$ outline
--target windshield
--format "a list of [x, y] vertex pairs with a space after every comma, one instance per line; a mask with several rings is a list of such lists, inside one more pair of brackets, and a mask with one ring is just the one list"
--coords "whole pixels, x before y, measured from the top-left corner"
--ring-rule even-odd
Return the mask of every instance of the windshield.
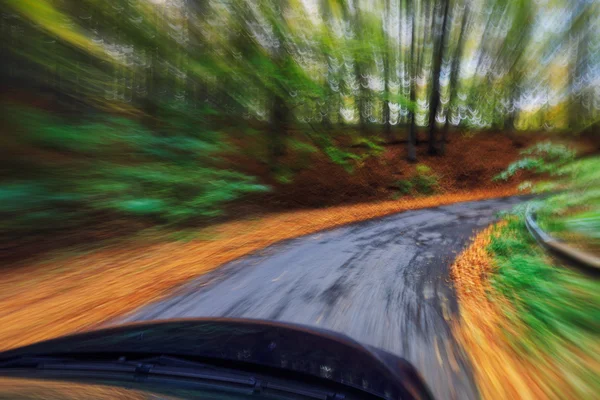
[[[423, 382], [436, 399], [586, 397], [596, 392], [595, 375], [579, 367], [600, 365], [596, 348], [600, 258], [600, 4], [584, 0], [62, 0], [5, 0], [0, 2], [0, 105], [2, 148], [0, 171], [0, 352], [75, 334], [142, 323], [152, 332], [152, 324], [205, 319], [237, 321], [225, 331], [243, 330], [249, 321], [286, 324], [307, 334], [295, 337], [297, 350], [312, 342], [313, 348], [268, 365], [353, 387], [384, 386], [390, 381]], [[193, 357], [198, 349], [213, 349], [210, 359], [236, 363], [245, 360], [259, 369], [264, 361], [244, 351], [271, 345], [262, 329], [241, 347], [219, 328], [213, 336], [162, 332], [161, 341], [146, 342], [146, 356]], [[105, 337], [100, 351], [119, 357], [118, 343]], [[337, 338], [331, 342], [307, 339], [327, 331]], [[167, 335], [179, 342], [175, 352], [163, 349]], [[353, 378], [335, 375], [346, 367]], [[339, 348], [347, 339], [358, 345]]]

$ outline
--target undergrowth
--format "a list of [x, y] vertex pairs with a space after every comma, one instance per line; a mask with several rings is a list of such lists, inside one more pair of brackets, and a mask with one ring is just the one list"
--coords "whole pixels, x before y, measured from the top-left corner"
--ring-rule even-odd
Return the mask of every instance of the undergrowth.
[[440, 190], [440, 177], [429, 166], [422, 164], [416, 165], [416, 170], [413, 176], [409, 179], [397, 180], [394, 186], [397, 192], [393, 197], [396, 198], [413, 193], [424, 195], [432, 195]]
[[491, 279], [493, 287], [509, 301], [513, 308], [503, 310], [508, 318], [519, 326], [524, 326], [525, 332], [518, 335], [512, 335], [509, 339], [518, 352], [524, 351], [533, 356], [565, 357], [575, 349], [580, 349], [584, 352], [588, 351], [593, 343], [597, 343], [600, 330], [600, 281], [596, 280], [557, 264], [540, 249], [527, 231], [522, 214], [517, 213], [507, 217], [507, 223], [496, 228], [492, 235], [488, 250], [492, 256], [497, 269]]
[[547, 197], [540, 199], [537, 203], [537, 220], [541, 228], [553, 235], [567, 241], [573, 245], [580, 246], [592, 251], [600, 253], [600, 157], [595, 156], [577, 159], [575, 150], [563, 145], [550, 142], [541, 142], [521, 153], [524, 157], [509, 165], [509, 167], [494, 179], [501, 180], [506, 180], [513, 176], [520, 170], [528, 170], [544, 177], [543, 181], [522, 183], [523, 188], [531, 189], [538, 193], [550, 193]]

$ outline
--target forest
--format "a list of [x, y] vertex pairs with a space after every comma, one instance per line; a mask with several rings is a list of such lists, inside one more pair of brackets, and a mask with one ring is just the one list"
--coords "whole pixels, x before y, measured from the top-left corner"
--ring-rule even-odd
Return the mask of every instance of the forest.
[[0, 152], [0, 351], [112, 324], [152, 319], [228, 317], [290, 322], [331, 330], [405, 358], [421, 373], [437, 399], [595, 398], [600, 391], [600, 280], [600, 1], [583, 0], [0, 0]]
[[[597, 141], [600, 112], [600, 33], [598, 3], [579, 0], [575, 8], [569, 1], [419, 0], [336, 1], [332, 0], [113, 0], [2, 0], [0, 77], [4, 142], [0, 183], [0, 230], [4, 238], [35, 231], [77, 228], [98, 219], [140, 218], [153, 224], [193, 224], [223, 214], [227, 204], [249, 195], [276, 191], [278, 186], [293, 186], [296, 175], [317, 153], [350, 174], [370, 159], [381, 157], [387, 145], [401, 145], [397, 161], [419, 162], [417, 148], [426, 148], [426, 154], [443, 157], [454, 138], [461, 138], [462, 152], [469, 152], [469, 139], [500, 132], [514, 141], [540, 133], [562, 137], [585, 136]], [[411, 190], [412, 183], [400, 182], [399, 192]]]

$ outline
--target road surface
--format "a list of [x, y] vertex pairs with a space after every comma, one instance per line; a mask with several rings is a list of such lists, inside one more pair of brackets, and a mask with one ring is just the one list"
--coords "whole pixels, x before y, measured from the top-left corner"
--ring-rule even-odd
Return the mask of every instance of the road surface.
[[187, 284], [171, 297], [141, 309], [125, 320], [130, 321], [207, 316], [245, 317], [285, 321], [317, 326], [341, 332], [361, 342], [379, 347], [408, 359], [422, 374], [437, 399], [478, 398], [466, 357], [452, 337], [449, 322], [457, 316], [457, 304], [449, 276], [449, 267], [457, 254], [465, 247], [474, 233], [491, 223], [499, 211], [508, 209], [525, 198], [514, 197], [456, 204], [434, 208], [410, 211], [309, 235], [269, 247], [255, 254], [232, 262], [215, 271]]

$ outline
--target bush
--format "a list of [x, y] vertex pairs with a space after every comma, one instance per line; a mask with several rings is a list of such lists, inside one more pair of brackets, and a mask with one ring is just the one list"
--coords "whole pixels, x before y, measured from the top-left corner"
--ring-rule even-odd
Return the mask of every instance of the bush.
[[530, 188], [535, 192], [561, 191], [541, 200], [537, 213], [538, 222], [543, 229], [557, 236], [570, 241], [576, 240], [586, 247], [600, 249], [600, 157], [596, 156], [575, 160], [576, 151], [565, 146], [548, 142], [543, 142], [523, 151], [524, 158], [513, 163], [506, 170], [495, 178], [500, 179], [507, 179], [519, 170], [530, 170], [537, 173], [543, 173], [550, 177], [549, 181], [522, 184], [521, 188]]
[[439, 190], [439, 176], [433, 172], [431, 168], [420, 163], [416, 168], [416, 173], [408, 180], [405, 179], [396, 181], [393, 187], [397, 189], [396, 197], [407, 195], [415, 191], [420, 194], [430, 195]]
[[157, 221], [169, 223], [180, 223], [203, 217], [210, 217], [221, 214], [225, 204], [247, 193], [267, 190], [265, 186], [257, 184], [255, 179], [235, 171], [221, 169], [216, 154], [225, 150], [217, 132], [202, 129], [197, 117], [171, 109], [173, 125], [162, 125], [159, 131], [149, 129], [134, 120], [107, 116], [92, 118], [75, 124], [32, 110], [15, 109], [11, 114], [18, 133], [11, 139], [26, 152], [38, 155], [25, 161], [6, 160], [0, 183], [0, 231], [28, 231], [84, 224], [100, 212], [134, 217], [148, 216]]
[[399, 180], [395, 183], [394, 187], [395, 186], [399, 195], [405, 195], [410, 194], [414, 186], [411, 180]]
[[430, 167], [422, 164], [418, 164], [416, 168], [416, 175], [412, 179], [412, 183], [418, 193], [429, 195], [434, 193], [439, 190], [439, 177], [432, 171]]
[[524, 170], [532, 171], [536, 173], [556, 173], [558, 168], [566, 164], [574, 159], [576, 152], [564, 145], [560, 144], [555, 144], [551, 142], [542, 142], [520, 152], [524, 157], [510, 164], [506, 170], [494, 177], [494, 180], [507, 180], [519, 171]]

